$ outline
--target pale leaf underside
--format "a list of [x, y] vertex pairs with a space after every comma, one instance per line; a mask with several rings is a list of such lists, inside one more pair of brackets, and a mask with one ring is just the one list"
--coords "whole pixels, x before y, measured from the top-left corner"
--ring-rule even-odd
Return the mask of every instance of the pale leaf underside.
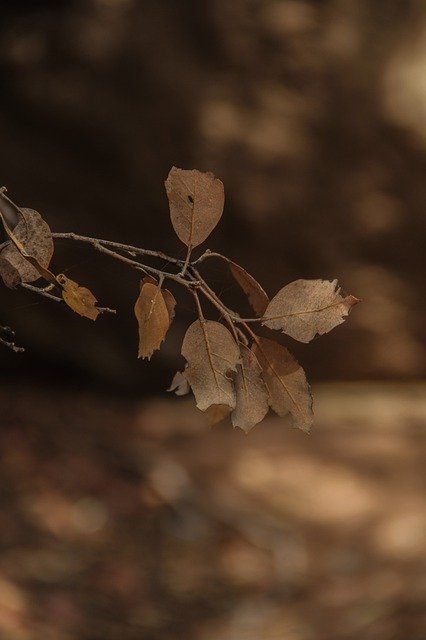
[[203, 173], [196, 170], [184, 170], [172, 166], [165, 184], [170, 210], [171, 221], [175, 231], [180, 240], [189, 247], [193, 248], [199, 245], [208, 237], [219, 221], [222, 215], [224, 206], [224, 184], [211, 173]]
[[294, 426], [306, 432], [310, 431], [313, 422], [312, 399], [304, 371], [297, 361], [284, 346], [265, 338], [258, 338], [258, 342], [253, 345], [253, 350], [263, 370], [263, 375], [269, 394], [269, 406], [280, 416], [291, 414]]
[[237, 371], [235, 377], [236, 403], [236, 407], [232, 413], [232, 423], [234, 427], [239, 427], [247, 433], [257, 424], [262, 421], [268, 411], [268, 393], [266, 385], [262, 377], [262, 369], [254, 353], [241, 343], [240, 347], [241, 357], [241, 361], [237, 366]]
[[160, 288], [155, 284], [146, 280], [142, 284], [139, 296], [135, 304], [135, 314], [138, 322], [139, 330], [139, 340], [138, 357], [150, 359], [154, 351], [158, 350], [165, 337], [170, 325], [170, 314]]
[[221, 324], [214, 321], [197, 320], [190, 325], [185, 335], [182, 346], [182, 354], [187, 361], [188, 365], [184, 373], [191, 387], [196, 399], [197, 407], [203, 411], [212, 405], [225, 405], [231, 408], [235, 407], [235, 394], [231, 372], [236, 370], [236, 366], [240, 356], [238, 347], [229, 331]]
[[342, 297], [336, 280], [331, 281], [317, 280], [297, 280], [282, 288], [273, 298], [265, 311], [263, 324], [272, 329], [278, 329], [297, 340], [306, 343], [310, 342], [315, 336], [327, 333], [343, 322], [353, 306], [360, 301], [352, 295]]
[[264, 313], [269, 303], [269, 297], [259, 283], [243, 268], [239, 265], [231, 261], [230, 260], [229, 265], [231, 273], [246, 295], [251, 306], [258, 316], [262, 316]]
[[174, 392], [176, 396], [180, 396], [187, 395], [190, 391], [190, 387], [188, 381], [182, 372], [177, 371], [174, 376], [169, 388], [166, 390], [169, 392]]

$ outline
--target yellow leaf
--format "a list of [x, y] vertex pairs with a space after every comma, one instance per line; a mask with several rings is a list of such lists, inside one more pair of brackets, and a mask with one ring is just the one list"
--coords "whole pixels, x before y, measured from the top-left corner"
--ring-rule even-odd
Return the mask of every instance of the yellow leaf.
[[66, 304], [75, 312], [82, 316], [92, 320], [96, 320], [100, 312], [96, 305], [97, 300], [91, 291], [88, 289], [79, 285], [74, 281], [62, 274], [57, 275], [57, 282], [62, 286], [62, 296]]
[[159, 286], [150, 281], [144, 280], [142, 284], [139, 296], [135, 304], [134, 310], [139, 326], [139, 342], [138, 357], [150, 359], [154, 351], [158, 350], [165, 337], [170, 324], [170, 318], [169, 311]]

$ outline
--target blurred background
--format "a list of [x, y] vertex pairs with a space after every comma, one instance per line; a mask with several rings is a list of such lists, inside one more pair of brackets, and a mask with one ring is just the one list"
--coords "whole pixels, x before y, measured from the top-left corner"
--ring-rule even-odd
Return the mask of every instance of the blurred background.
[[[189, 401], [169, 398], [164, 392], [175, 370], [182, 366], [180, 342], [193, 313], [190, 299], [180, 292], [176, 320], [165, 345], [149, 364], [137, 360], [137, 327], [132, 308], [138, 293], [138, 275], [76, 243], [57, 240], [53, 267], [92, 289], [102, 304], [118, 309], [117, 317], [102, 316], [95, 324], [34, 295], [2, 288], [1, 323], [13, 326], [25, 355], [2, 350], [0, 448], [0, 640], [353, 640], [422, 640], [426, 635], [426, 540], [424, 432], [426, 410], [424, 313], [426, 161], [426, 6], [423, 0], [16, 0], [3, 6], [0, 27], [0, 181], [17, 204], [39, 210], [54, 231], [70, 231], [130, 243], [184, 257], [185, 249], [172, 232], [163, 182], [171, 166], [213, 171], [226, 184], [225, 216], [206, 244], [247, 267], [271, 295], [296, 278], [337, 278], [345, 291], [363, 299], [345, 324], [307, 346], [285, 341], [300, 360], [314, 386], [316, 425], [310, 438], [289, 428], [285, 420], [271, 417], [247, 438], [225, 423], [210, 430]], [[215, 265], [209, 272], [212, 284], [228, 299], [242, 301], [231, 280]]]

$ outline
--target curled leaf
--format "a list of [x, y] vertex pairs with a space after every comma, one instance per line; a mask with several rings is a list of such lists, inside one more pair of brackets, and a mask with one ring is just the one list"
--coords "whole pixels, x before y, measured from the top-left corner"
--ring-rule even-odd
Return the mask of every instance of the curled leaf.
[[237, 366], [237, 370], [235, 378], [236, 402], [236, 406], [232, 413], [232, 423], [234, 427], [239, 427], [247, 433], [264, 418], [269, 409], [268, 400], [268, 393], [266, 385], [262, 377], [262, 369], [254, 353], [244, 345], [240, 344], [241, 361]]
[[197, 320], [190, 325], [185, 335], [182, 346], [182, 354], [187, 361], [188, 365], [184, 373], [193, 391], [198, 408], [203, 411], [212, 405], [225, 405], [234, 409], [236, 400], [231, 372], [236, 370], [236, 365], [239, 360], [239, 349], [230, 332], [221, 324], [214, 321]]
[[9, 287], [15, 287], [22, 282], [32, 282], [38, 280], [41, 276], [45, 277], [44, 271], [48, 269], [54, 248], [50, 228], [37, 211], [25, 208], [18, 208], [21, 218], [12, 233], [2, 215], [3, 224], [12, 240], [0, 253], [0, 274], [5, 284]]
[[182, 396], [188, 394], [190, 391], [190, 386], [185, 376], [181, 371], [177, 371], [174, 376], [169, 388], [166, 390], [169, 392], [174, 392], [178, 396]]
[[292, 355], [284, 346], [265, 338], [259, 338], [252, 348], [263, 370], [263, 375], [269, 394], [269, 405], [280, 416], [292, 415], [294, 426], [306, 432], [310, 431], [313, 422], [312, 399], [309, 386], [303, 369]]
[[269, 298], [268, 296], [260, 284], [243, 268], [239, 265], [229, 260], [229, 265], [231, 273], [246, 295], [250, 304], [258, 316], [263, 316], [264, 313], [269, 303]]
[[285, 286], [276, 294], [269, 304], [264, 314], [265, 319], [263, 324], [272, 329], [278, 329], [297, 340], [301, 342], [308, 343], [317, 335], [325, 334], [344, 321], [351, 308], [360, 301], [352, 295], [342, 297], [336, 280], [331, 281], [317, 280], [305, 280], [299, 279]]
[[197, 170], [185, 170], [172, 167], [166, 180], [165, 184], [170, 210], [172, 224], [177, 235], [181, 241], [189, 247], [195, 247], [202, 243], [210, 234], [221, 218], [224, 206], [224, 187], [222, 182], [211, 173], [203, 173]]
[[158, 350], [161, 344], [164, 340], [170, 324], [170, 316], [160, 288], [157, 284], [145, 280], [142, 283], [139, 295], [134, 308], [139, 327], [139, 340], [138, 357], [150, 359], [154, 351]]
[[11, 230], [15, 229], [22, 217], [19, 207], [6, 195], [6, 188], [1, 186], [0, 191], [0, 210], [4, 221]]
[[79, 285], [74, 281], [68, 278], [63, 274], [59, 274], [57, 277], [57, 282], [62, 286], [62, 297], [66, 304], [75, 312], [82, 316], [92, 320], [96, 320], [100, 312], [96, 305], [97, 300], [91, 291], [88, 289]]

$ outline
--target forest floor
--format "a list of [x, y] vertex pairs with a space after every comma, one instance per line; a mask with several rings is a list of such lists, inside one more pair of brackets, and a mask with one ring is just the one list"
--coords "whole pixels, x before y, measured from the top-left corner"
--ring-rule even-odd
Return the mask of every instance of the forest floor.
[[422, 640], [426, 637], [425, 494], [426, 385], [355, 383], [314, 386], [316, 424], [310, 437], [286, 426], [283, 420], [271, 416], [247, 437], [224, 424], [208, 429], [189, 400], [173, 398], [129, 401], [64, 390], [10, 386], [1, 389], [0, 464], [0, 639], [7, 640]]

